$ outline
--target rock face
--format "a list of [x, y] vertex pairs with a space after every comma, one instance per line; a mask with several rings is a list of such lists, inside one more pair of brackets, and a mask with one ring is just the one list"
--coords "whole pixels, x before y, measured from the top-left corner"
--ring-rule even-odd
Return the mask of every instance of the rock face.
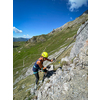
[[[68, 65], [64, 65], [63, 67], [59, 67], [56, 71], [57, 72], [53, 72], [52, 70], [52, 75], [48, 76], [50, 77], [45, 78], [44, 82], [43, 83], [40, 88], [36, 91], [35, 92], [36, 97], [37, 95], [37, 100], [88, 100], [88, 47], [87, 30], [87, 26], [85, 29], [79, 37], [78, 36], [75, 44], [75, 45], [72, 50], [71, 53], [75, 53], [78, 55], [74, 57], [73, 61], [74, 62]], [[69, 61], [68, 57], [66, 57], [63, 59], [61, 60], [68, 61]], [[53, 67], [54, 66], [50, 67], [53, 68]], [[79, 45], [81, 46], [78, 46]], [[76, 51], [77, 50], [79, 51]], [[50, 69], [49, 70], [50, 72]], [[49, 72], [48, 73], [49, 75]]]
[[[75, 45], [73, 47], [70, 54], [70, 56], [69, 59], [73, 59], [74, 57], [77, 56], [81, 48], [84, 46], [85, 41], [88, 39], [88, 21], [87, 22], [85, 22], [85, 24], [81, 25], [81, 27], [79, 28], [79, 30], [78, 30], [77, 34], [79, 34], [76, 39]], [[81, 34], [78, 33], [81, 31]], [[86, 27], [83, 29], [84, 26]], [[86, 25], [86, 26], [85, 25]], [[82, 29], [83, 29], [83, 30]], [[82, 31], [81, 30], [82, 30]]]
[[[80, 56], [75, 59], [74, 62], [74, 63], [76, 62], [77, 64], [70, 64], [70, 69], [69, 71], [65, 69], [67, 68], [65, 67], [69, 68], [67, 67], [69, 66], [63, 66], [62, 68], [59, 68], [57, 70], [50, 78], [46, 78], [43, 84], [40, 89], [36, 92], [37, 96], [37, 100], [88, 100], [88, 68], [87, 64], [86, 64], [83, 62], [85, 64], [81, 65], [82, 61], [80, 57], [82, 57], [86, 63], [88, 61], [87, 57], [88, 53], [84, 57], [85, 52], [83, 51], [85, 51], [87, 47], [83, 47], [80, 52], [79, 54]], [[79, 60], [79, 62], [76, 61]]]

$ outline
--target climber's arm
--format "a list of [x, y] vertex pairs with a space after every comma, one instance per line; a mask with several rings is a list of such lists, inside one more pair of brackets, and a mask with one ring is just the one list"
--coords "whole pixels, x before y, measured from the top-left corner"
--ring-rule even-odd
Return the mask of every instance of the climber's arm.
[[52, 58], [51, 60], [47, 58], [45, 59], [52, 62], [53, 60]]

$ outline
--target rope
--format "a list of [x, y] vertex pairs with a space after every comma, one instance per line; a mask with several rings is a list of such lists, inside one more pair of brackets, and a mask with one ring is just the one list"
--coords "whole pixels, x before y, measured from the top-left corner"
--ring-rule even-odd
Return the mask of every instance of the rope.
[[83, 28], [81, 30], [74, 38], [69, 44], [63, 51], [63, 52], [62, 51], [60, 55], [59, 54], [57, 58], [56, 56], [56, 60], [65, 50], [69, 47], [70, 43], [71, 45], [72, 43], [81, 32], [86, 26], [88, 23], [88, 21]]
[[[65, 46], [65, 49], [54, 59], [56, 59], [68, 48], [71, 43], [72, 45], [72, 43], [81, 32], [86, 26], [88, 23], [88, 21], [83, 28], [81, 30], [74, 38], [69, 44], [66, 48]], [[54, 42], [54, 41], [47, 46], [45, 48], [43, 51], [50, 45]], [[20, 68], [25, 68], [23, 67], [18, 67], [16, 68], [15, 68], [12, 70]], [[35, 55], [41, 55], [39, 54], [32, 54]], [[27, 56], [24, 58], [25, 59]], [[53, 61], [52, 63], [54, 63]], [[59, 48], [60, 48], [60, 47], [59, 46]], [[58, 49], [58, 48], [57, 47], [57, 49]], [[50, 54], [50, 53], [49, 52], [49, 54]], [[27, 68], [28, 68], [28, 67], [27, 66]]]
[[[54, 59], [57, 59], [70, 45], [71, 43], [72, 45], [72, 43], [81, 32], [86, 26], [88, 23], [88, 21], [83, 28], [81, 30], [74, 38], [69, 44], [66, 48], [65, 46], [65, 49]], [[45, 47], [45, 49], [43, 51], [50, 45], [54, 42], [54, 40], [52, 43]], [[25, 68], [23, 67], [18, 67], [16, 68], [13, 69], [21, 68]], [[35, 55], [40, 55], [41, 54], [37, 54]], [[50, 51], [49, 55], [51, 53]], [[55, 51], [54, 49], [53, 51]], [[32, 54], [34, 55], [36, 54]], [[60, 47], [59, 46], [59, 48], [60, 48]], [[57, 47], [57, 49], [58, 49], [58, 48]], [[53, 61], [53, 63], [54, 63], [54, 62]]]
[[[81, 30], [74, 38], [69, 44], [63, 51], [63, 52], [62, 51], [60, 55], [58, 55], [58, 57], [56, 57], [56, 59], [69, 47], [70, 43], [71, 45], [72, 43], [81, 32], [86, 26], [88, 23], [85, 24], [85, 25]], [[52, 91], [54, 95], [54, 81], [53, 83], [53, 90]], [[54, 63], [54, 62], [53, 61], [53, 63]]]

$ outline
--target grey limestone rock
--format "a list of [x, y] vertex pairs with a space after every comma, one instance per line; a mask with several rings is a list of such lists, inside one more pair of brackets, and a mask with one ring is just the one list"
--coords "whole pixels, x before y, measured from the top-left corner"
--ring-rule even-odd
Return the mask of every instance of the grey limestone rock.
[[[77, 36], [76, 41], [72, 49], [70, 54], [69, 59], [73, 59], [76, 55], [79, 54], [80, 49], [84, 46], [84, 44], [88, 38], [88, 21], [87, 22], [85, 22], [85, 24], [81, 25], [81, 26], [78, 31], [77, 34], [79, 34], [80, 30], [81, 32], [80, 35]], [[86, 27], [83, 29], [84, 26]], [[86, 26], [85, 25], [86, 25]], [[83, 30], [82, 29], [83, 29]], [[82, 30], [82, 31], [81, 30]]]

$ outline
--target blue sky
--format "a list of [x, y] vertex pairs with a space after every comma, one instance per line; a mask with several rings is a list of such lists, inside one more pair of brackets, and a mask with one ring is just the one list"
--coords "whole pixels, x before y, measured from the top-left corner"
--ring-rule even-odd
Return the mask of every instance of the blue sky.
[[73, 20], [78, 17], [85, 11], [88, 9], [88, 0], [13, 0], [13, 37], [19, 37], [30, 38], [34, 36], [43, 34], [47, 34], [52, 31], [52, 30], [62, 26], [63, 25], [68, 22]]

